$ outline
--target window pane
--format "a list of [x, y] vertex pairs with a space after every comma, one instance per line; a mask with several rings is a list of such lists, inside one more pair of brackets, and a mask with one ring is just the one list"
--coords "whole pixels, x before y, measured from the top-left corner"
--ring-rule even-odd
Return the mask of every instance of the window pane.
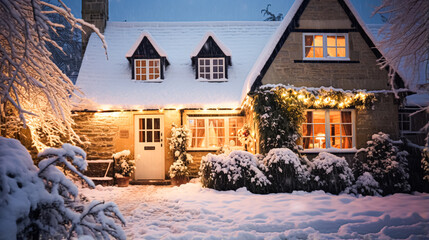
[[205, 65], [210, 65], [210, 60], [208, 59], [205, 60]]
[[325, 111], [316, 111], [312, 112], [313, 114], [313, 122], [316, 123], [325, 123]]
[[205, 77], [207, 79], [211, 79], [210, 76], [210, 74], [206, 74]]
[[[142, 75], [141, 78], [141, 80], [146, 80], [146, 78], [147, 80], [146, 75]], [[140, 80], [140, 79], [139, 78], [139, 80]]]
[[219, 79], [225, 78], [224, 77], [224, 75], [223, 74], [219, 74]]
[[330, 127], [331, 135], [332, 136], [340, 136], [341, 134], [341, 125], [339, 124], [331, 124], [331, 129]]
[[337, 48], [337, 57], [346, 57], [346, 49], [344, 48]]
[[152, 135], [152, 131], [147, 131], [147, 142], [153, 142]]
[[313, 57], [319, 58], [323, 58], [323, 48], [315, 48], [315, 56]]
[[210, 67], [205, 67], [205, 72], [210, 72]]
[[141, 71], [142, 69], [142, 74], [146, 74], [146, 68], [142, 68]]
[[326, 56], [331, 57], [336, 57], [336, 48], [328, 48], [327, 51], [327, 52], [328, 55]]
[[218, 62], [219, 65], [223, 65], [223, 59], [219, 59]]
[[145, 131], [139, 131], [139, 142], [145, 142]]
[[205, 126], [204, 121], [204, 119], [198, 119], [197, 122], [197, 126], [200, 127], [204, 127]]
[[213, 65], [217, 65], [218, 64], [218, 60], [217, 59], [213, 59]]
[[141, 61], [141, 66], [146, 66], [146, 61], [144, 60]]
[[305, 36], [305, 46], [313, 46], [313, 36]]
[[314, 48], [310, 47], [306, 47], [305, 50], [305, 56], [306, 58], [310, 58], [314, 57]]
[[137, 75], [136, 78], [136, 80], [142, 80], [140, 75]]
[[213, 67], [213, 72], [218, 72], [218, 67], [216, 66]]
[[352, 134], [352, 125], [350, 124], [343, 124], [342, 126], [341, 133], [342, 131], [342, 136], [351, 136]]
[[154, 129], [160, 129], [160, 119], [158, 118], [154, 118]]
[[339, 137], [331, 137], [331, 142], [330, 140], [331, 147], [336, 148], [341, 148], [341, 138]]
[[345, 37], [346, 36], [337, 36], [337, 46], [344, 47], [346, 46]]
[[142, 70], [140, 68], [136, 68], [136, 74], [140, 74], [140, 70]]
[[144, 119], [139, 119], [139, 129], [145, 129]]
[[204, 60], [202, 59], [200, 59], [199, 62], [200, 65], [203, 65], [204, 64]]
[[327, 46], [336, 46], [335, 37], [336, 36], [327, 36]]
[[152, 119], [148, 118], [147, 121], [147, 126], [146, 124], [147, 128], [148, 129], [152, 129]]
[[149, 61], [149, 65], [150, 67], [154, 66], [154, 61]]
[[204, 69], [204, 67], [200, 67], [200, 72], [204, 72], [205, 67]]
[[154, 142], [160, 142], [160, 131], [154, 131]]
[[341, 113], [342, 112], [338, 111], [331, 110], [329, 116], [330, 114], [330, 121], [331, 125], [333, 123], [341, 123]]
[[349, 111], [342, 111], [341, 114], [341, 122], [344, 123], [352, 123], [351, 116], [351, 112]]
[[223, 66], [219, 66], [219, 72], [223, 72], [224, 70], [223, 71]]
[[213, 79], [218, 79], [218, 74], [216, 73], [214, 74], [213, 75]]
[[136, 60], [136, 66], [139, 67], [141, 63], [141, 61], [140, 60]]
[[352, 148], [352, 137], [344, 137], [346, 138], [342, 138], [342, 146], [340, 147], [345, 148]]
[[314, 46], [323, 46], [323, 35], [315, 35], [314, 38]]

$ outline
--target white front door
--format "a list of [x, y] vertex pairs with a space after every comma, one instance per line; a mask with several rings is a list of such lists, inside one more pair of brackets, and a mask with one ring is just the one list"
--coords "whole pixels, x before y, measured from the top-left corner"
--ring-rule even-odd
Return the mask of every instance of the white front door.
[[135, 156], [136, 164], [135, 179], [165, 179], [165, 168], [164, 135], [164, 119], [162, 115], [135, 115]]

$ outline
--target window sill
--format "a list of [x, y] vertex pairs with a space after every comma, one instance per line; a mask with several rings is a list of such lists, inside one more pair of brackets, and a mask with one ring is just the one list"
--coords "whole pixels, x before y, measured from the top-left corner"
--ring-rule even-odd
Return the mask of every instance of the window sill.
[[162, 83], [163, 81], [162, 79], [156, 80], [137, 80], [133, 79], [132, 81], [136, 82], [149, 83]]
[[333, 148], [323, 149], [319, 148], [316, 148], [312, 149], [306, 149], [302, 151], [299, 152], [304, 153], [318, 153], [322, 152], [335, 153], [356, 153], [357, 151], [357, 149], [356, 148], [344, 149]]
[[302, 60], [294, 60], [294, 63], [360, 63], [360, 61], [352, 61], [349, 59], [315, 59], [306, 59]]
[[202, 78], [198, 78], [197, 81], [202, 82], [214, 82], [212, 83], [221, 82], [226, 82], [229, 80], [224, 78], [222, 79], [210, 80]]

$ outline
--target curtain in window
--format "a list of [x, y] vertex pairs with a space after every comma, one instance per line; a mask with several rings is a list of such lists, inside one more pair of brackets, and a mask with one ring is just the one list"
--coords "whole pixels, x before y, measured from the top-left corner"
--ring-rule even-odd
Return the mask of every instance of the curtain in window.
[[304, 149], [308, 149], [310, 147], [310, 143], [312, 138], [313, 133], [312, 132], [313, 114], [313, 113], [309, 111], [306, 115], [306, 123], [312, 123], [310, 124], [306, 124], [304, 127], [306, 128], [307, 134], [311, 136], [311, 138], [303, 138], [303, 141]]
[[[352, 127], [351, 112], [341, 112], [342, 134], [344, 136], [351, 136], [352, 134]], [[346, 137], [342, 139], [344, 148], [351, 148], [352, 146], [352, 138], [350, 137]]]

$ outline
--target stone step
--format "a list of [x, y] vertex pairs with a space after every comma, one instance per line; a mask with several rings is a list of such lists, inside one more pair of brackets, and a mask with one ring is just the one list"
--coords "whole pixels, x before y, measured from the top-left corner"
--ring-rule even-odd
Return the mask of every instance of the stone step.
[[131, 183], [129, 184], [134, 185], [171, 185], [171, 180], [134, 180], [129, 182]]

